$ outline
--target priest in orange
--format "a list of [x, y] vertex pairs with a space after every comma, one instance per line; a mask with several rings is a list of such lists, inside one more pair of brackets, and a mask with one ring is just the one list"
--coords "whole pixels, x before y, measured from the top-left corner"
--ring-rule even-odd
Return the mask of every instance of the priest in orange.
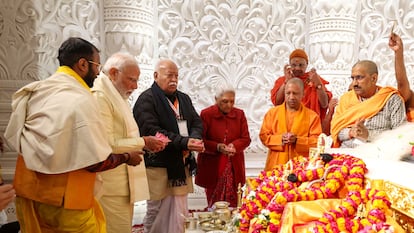
[[[332, 93], [326, 89], [325, 85], [329, 84], [329, 82], [323, 79], [317, 74], [315, 69], [310, 69], [312, 71], [306, 72], [308, 65], [308, 57], [305, 51], [301, 49], [296, 49], [289, 55], [289, 64], [284, 66], [284, 76], [279, 77], [275, 82], [273, 89], [271, 91], [271, 100], [274, 105], [281, 105], [285, 100], [285, 96], [284, 92], [287, 80], [297, 76], [304, 84], [304, 96], [302, 100], [303, 105], [318, 113], [322, 122], [325, 117], [329, 102], [332, 97]], [[323, 133], [329, 134], [328, 130]]]
[[269, 148], [268, 156], [266, 163], [265, 170], [270, 170], [278, 164], [283, 164], [294, 157], [299, 156], [308, 156], [310, 147], [316, 147], [318, 137], [322, 132], [320, 117], [313, 111], [305, 106], [301, 101], [304, 94], [304, 85], [302, 80], [298, 78], [292, 78], [287, 81], [284, 90], [284, 103], [280, 105], [273, 107], [265, 114], [259, 136], [263, 144]]

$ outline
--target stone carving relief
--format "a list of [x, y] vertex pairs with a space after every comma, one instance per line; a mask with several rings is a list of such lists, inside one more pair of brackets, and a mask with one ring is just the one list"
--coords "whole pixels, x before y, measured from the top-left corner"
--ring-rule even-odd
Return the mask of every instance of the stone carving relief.
[[0, 74], [2, 80], [24, 80], [33, 81], [46, 78], [53, 73], [58, 65], [56, 60], [57, 54], [57, 50], [63, 40], [69, 36], [79, 36], [89, 40], [99, 47], [101, 46], [99, 37], [100, 33], [98, 24], [99, 12], [98, 4], [90, 1], [72, 0], [50, 1], [4, 0], [0, 5], [0, 18], [2, 27], [0, 33]]
[[140, 65], [141, 73], [138, 88], [129, 98], [132, 105], [140, 93], [152, 84], [153, 80], [152, 74], [153, 70], [153, 63], [156, 44], [154, 38], [155, 33], [154, 26], [154, 1], [148, 0], [137, 1], [127, 0], [103, 0], [103, 16], [105, 37], [104, 38], [104, 53], [101, 54], [102, 62], [113, 53], [121, 51], [128, 52], [135, 56]]
[[[99, 22], [100, 13], [99, 8], [96, 1], [74, 0], [61, 0], [57, 1], [47, 0], [42, 1], [20, 0], [2, 0], [0, 3], [0, 97], [0, 133], [3, 134], [9, 118], [11, 110], [10, 104], [12, 95], [17, 89], [30, 82], [46, 78], [55, 71], [58, 65], [56, 60], [58, 48], [64, 39], [70, 36], [78, 36], [86, 39], [94, 43], [97, 47], [101, 47], [100, 40], [100, 20]], [[2, 172], [5, 179], [11, 179], [14, 171], [15, 153], [11, 148], [6, 147], [6, 151], [1, 158]]]
[[319, 74], [325, 79], [330, 82], [329, 88], [333, 93], [334, 96], [339, 96], [347, 90], [350, 80], [348, 79], [351, 67], [355, 60], [356, 42], [356, 30], [358, 18], [357, 11], [358, 2], [354, 0], [337, 3], [329, 0], [316, 0], [312, 2], [312, 7], [310, 19], [309, 42], [309, 46], [310, 66], [315, 67]]
[[[388, 47], [388, 39], [392, 21], [396, 21], [396, 32], [401, 34], [406, 45], [406, 61], [408, 74], [412, 68], [412, 58], [407, 54], [412, 54], [413, 41], [412, 30], [413, 25], [409, 23], [412, 18], [413, 4], [409, 1], [335, 1], [325, 0], [303, 1], [233, 1], [229, 0], [213, 1], [160, 1], [158, 7], [159, 56], [172, 58], [178, 62], [181, 74], [180, 88], [191, 95], [198, 111], [212, 103], [215, 87], [227, 84], [233, 85], [237, 91], [236, 106], [245, 110], [248, 119], [250, 131], [253, 141], [247, 152], [256, 156], [267, 152], [258, 138], [263, 114], [271, 107], [269, 93], [275, 79], [282, 74], [282, 68], [288, 61], [288, 54], [295, 48], [304, 48], [310, 55], [310, 67], [315, 67], [320, 75], [332, 83], [328, 86], [337, 98], [347, 90], [350, 83], [351, 66], [359, 59], [372, 59], [378, 63], [380, 70], [380, 85], [396, 85], [394, 76], [393, 53]], [[414, 77], [410, 77], [411, 84]]]
[[414, 58], [413, 54], [414, 30], [414, 15], [413, 11], [414, 7], [414, 2], [410, 1], [362, 1], [361, 14], [359, 45], [359, 59], [372, 59], [378, 64], [380, 75], [379, 81], [381, 85], [387, 85], [396, 86], [394, 67], [393, 51], [388, 48], [388, 38], [390, 34], [392, 26], [395, 21], [395, 26], [394, 31], [401, 36], [404, 42], [406, 66], [411, 85], [413, 85], [414, 77], [409, 74], [413, 74], [414, 68], [413, 64]]
[[25, 80], [32, 81], [36, 80], [37, 68], [35, 61], [35, 55], [31, 46], [34, 45], [33, 37], [34, 31], [34, 24], [37, 13], [33, 5], [26, 1], [20, 0], [16, 1], [12, 0], [5, 0], [0, 7], [0, 21], [1, 25], [0, 30], [0, 76], [2, 80]]

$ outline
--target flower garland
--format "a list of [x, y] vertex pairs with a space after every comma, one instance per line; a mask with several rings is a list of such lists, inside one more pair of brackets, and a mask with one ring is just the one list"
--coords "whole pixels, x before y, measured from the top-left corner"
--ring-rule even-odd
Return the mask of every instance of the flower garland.
[[[319, 167], [309, 169], [305, 169], [310, 167], [308, 159], [304, 157], [297, 157], [293, 159], [287, 164], [278, 166], [271, 171], [261, 173], [258, 178], [252, 181], [248, 194], [244, 197], [240, 211], [239, 228], [241, 232], [248, 232], [249, 228], [253, 228], [253, 232], [277, 232], [280, 227], [280, 220], [285, 205], [289, 202], [308, 200], [309, 201], [324, 198], [331, 198], [338, 197], [340, 188], [346, 187], [348, 191], [362, 190], [364, 177], [366, 170], [365, 163], [360, 159], [347, 155], [334, 154], [330, 161]], [[257, 218], [255, 223], [250, 222], [253, 218]]]
[[[386, 214], [392, 204], [388, 199], [386, 193], [383, 191], [379, 191], [375, 189], [370, 189], [368, 190], [353, 191], [348, 193], [347, 197], [343, 200], [342, 204], [336, 208], [325, 213], [316, 223], [316, 226], [311, 231], [315, 233], [348, 232], [354, 233], [364, 231], [375, 230], [375, 232], [390, 230], [391, 226], [385, 223], [386, 221]], [[366, 205], [371, 206], [367, 214], [363, 211], [357, 211], [362, 207]]]

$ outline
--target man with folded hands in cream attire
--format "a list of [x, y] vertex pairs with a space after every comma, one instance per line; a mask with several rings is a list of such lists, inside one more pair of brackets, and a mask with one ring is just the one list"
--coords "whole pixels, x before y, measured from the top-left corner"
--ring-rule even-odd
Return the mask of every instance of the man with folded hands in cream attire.
[[[109, 57], [103, 67], [102, 71], [94, 82], [94, 86], [91, 91], [98, 101], [100, 113], [109, 137], [109, 142], [114, 153], [122, 153], [132, 150], [141, 150], [146, 149], [155, 152], [163, 150], [165, 146], [164, 142], [154, 136], [148, 136], [140, 137], [138, 128], [133, 116], [132, 111], [128, 102], [128, 98], [137, 87], [137, 83], [140, 75], [140, 68], [135, 58], [131, 55], [127, 53], [116, 53]], [[98, 200], [102, 206], [106, 217], [108, 233], [130, 233], [132, 230], [132, 223], [134, 202], [149, 199], [147, 176], [145, 172], [145, 164], [143, 163], [138, 166], [121, 165], [114, 169], [99, 173], [97, 177], [102, 179], [102, 190], [97, 195]]]

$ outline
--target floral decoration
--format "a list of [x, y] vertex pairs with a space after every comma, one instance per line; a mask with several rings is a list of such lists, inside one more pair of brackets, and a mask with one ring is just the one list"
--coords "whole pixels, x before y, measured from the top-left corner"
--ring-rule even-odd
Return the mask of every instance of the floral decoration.
[[[316, 226], [310, 231], [315, 233], [330, 232], [376, 232], [390, 230], [391, 226], [385, 223], [386, 221], [386, 215], [391, 205], [391, 204], [385, 192], [374, 189], [367, 189], [369, 190], [352, 191], [348, 193], [347, 197], [343, 200], [341, 205], [336, 208], [325, 213], [323, 215], [316, 223]], [[365, 205], [370, 206], [369, 210], [365, 210]]]
[[[285, 205], [290, 202], [331, 198], [338, 198], [343, 191], [349, 192], [358, 191], [362, 189], [364, 181], [364, 177], [367, 170], [364, 162], [360, 159], [352, 156], [341, 154], [333, 154], [329, 160], [320, 161], [310, 161], [305, 157], [297, 157], [291, 160], [286, 164], [278, 166], [270, 171], [262, 171], [257, 178], [250, 181], [249, 185], [246, 189], [246, 194], [243, 198], [238, 221], [240, 232], [247, 232], [251, 229], [254, 233], [265, 232], [277, 232], [280, 227], [280, 221]], [[255, 218], [255, 223], [250, 221]]]

